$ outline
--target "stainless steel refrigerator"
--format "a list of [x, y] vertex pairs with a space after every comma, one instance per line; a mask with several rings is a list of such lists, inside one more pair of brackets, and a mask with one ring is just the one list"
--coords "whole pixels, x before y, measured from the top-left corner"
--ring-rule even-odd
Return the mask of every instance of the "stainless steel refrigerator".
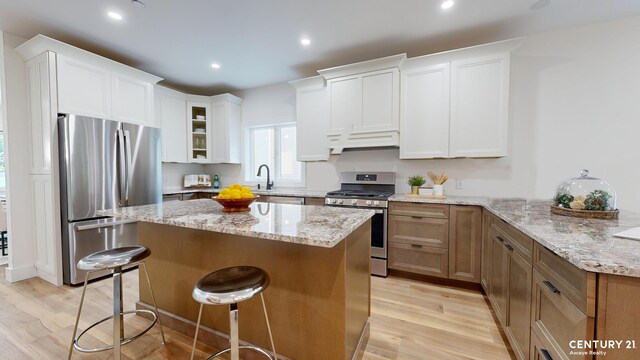
[[[156, 203], [160, 203], [162, 199], [162, 177], [160, 129], [95, 118], [73, 115], [59, 115], [58, 122], [60, 172], [60, 188], [63, 252], [63, 274], [65, 284], [78, 284], [84, 281], [85, 272], [76, 268], [77, 261], [91, 253], [102, 250], [137, 243], [137, 223], [96, 215], [97, 210], [111, 209]], [[102, 277], [106, 273], [94, 273], [90, 278]]]

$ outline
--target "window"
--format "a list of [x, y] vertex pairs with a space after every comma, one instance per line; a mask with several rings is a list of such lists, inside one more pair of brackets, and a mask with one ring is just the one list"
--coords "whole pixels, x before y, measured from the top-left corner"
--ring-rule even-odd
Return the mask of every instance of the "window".
[[304, 183], [303, 171], [303, 167], [302, 163], [297, 161], [296, 144], [296, 128], [295, 124], [282, 124], [284, 125], [256, 127], [248, 128], [247, 145], [247, 167], [245, 171], [245, 180], [252, 182], [263, 182], [267, 179], [264, 170], [261, 177], [256, 176], [258, 168], [261, 164], [265, 164], [269, 166], [271, 178], [276, 184], [295, 185], [300, 185]]

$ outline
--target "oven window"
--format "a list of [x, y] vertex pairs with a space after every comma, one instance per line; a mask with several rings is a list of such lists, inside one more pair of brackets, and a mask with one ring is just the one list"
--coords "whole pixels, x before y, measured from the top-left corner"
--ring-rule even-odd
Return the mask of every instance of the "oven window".
[[372, 217], [371, 230], [371, 246], [378, 248], [384, 248], [384, 214], [376, 214]]

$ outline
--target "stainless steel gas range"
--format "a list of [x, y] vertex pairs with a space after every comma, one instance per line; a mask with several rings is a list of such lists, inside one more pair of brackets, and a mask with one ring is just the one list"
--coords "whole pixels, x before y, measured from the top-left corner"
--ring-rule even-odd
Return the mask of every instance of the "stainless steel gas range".
[[395, 172], [341, 172], [341, 189], [330, 192], [325, 196], [325, 204], [329, 206], [339, 206], [355, 208], [363, 208], [375, 210], [376, 214], [372, 217], [371, 228], [371, 274], [381, 276], [387, 276], [387, 218], [388, 198], [395, 193]]

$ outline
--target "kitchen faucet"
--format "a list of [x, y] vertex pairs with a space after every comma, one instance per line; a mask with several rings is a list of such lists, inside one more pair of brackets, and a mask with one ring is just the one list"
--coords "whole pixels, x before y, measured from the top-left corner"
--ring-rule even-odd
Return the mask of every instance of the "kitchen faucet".
[[[262, 167], [265, 167], [267, 172], [267, 183], [266, 190], [271, 190], [273, 185], [273, 182], [270, 181], [270, 170], [268, 166], [269, 165], [263, 164], [261, 165], [260, 165], [258, 169], [257, 176], [261, 176], [261, 171]], [[259, 188], [259, 183], [258, 185], [258, 190]]]

